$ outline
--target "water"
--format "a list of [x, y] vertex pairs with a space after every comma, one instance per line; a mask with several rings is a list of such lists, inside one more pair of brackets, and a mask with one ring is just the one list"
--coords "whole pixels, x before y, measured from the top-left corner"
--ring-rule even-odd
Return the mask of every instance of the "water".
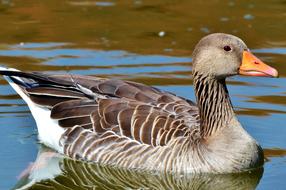
[[[245, 128], [264, 148], [267, 159], [263, 171], [256, 171], [248, 174], [213, 176], [189, 176], [177, 177], [135, 172], [72, 161], [41, 147], [37, 140], [37, 133], [35, 124], [25, 104], [1, 77], [0, 82], [0, 189], [9, 189], [29, 184], [28, 171], [31, 171], [32, 162], [41, 163], [41, 158], [48, 161], [40, 170], [43, 174], [39, 182], [30, 189], [38, 189], [43, 184], [48, 184], [52, 187], [65, 189], [63, 185], [72, 184], [69, 188], [91, 189], [91, 184], [103, 188], [126, 188], [171, 188], [175, 189], [194, 188], [240, 189], [285, 189], [286, 165], [286, 128], [285, 124], [286, 114], [286, 65], [286, 42], [285, 38], [286, 28], [286, 3], [282, 1], [219, 1], [212, 0], [207, 3], [184, 1], [177, 2], [169, 0], [147, 1], [138, 0], [130, 1], [49, 1], [43, 2], [34, 0], [20, 1], [1, 0], [0, 5], [0, 21], [2, 25], [0, 32], [0, 65], [30, 71], [62, 72], [116, 78], [140, 82], [173, 92], [190, 99], [194, 100], [191, 73], [191, 53], [194, 46], [201, 37], [213, 32], [224, 32], [234, 34], [242, 38], [256, 55], [279, 71], [280, 78], [276, 79], [237, 76], [228, 80], [228, 87], [239, 119]], [[87, 180], [79, 175], [75, 175], [75, 171], [94, 178]]]

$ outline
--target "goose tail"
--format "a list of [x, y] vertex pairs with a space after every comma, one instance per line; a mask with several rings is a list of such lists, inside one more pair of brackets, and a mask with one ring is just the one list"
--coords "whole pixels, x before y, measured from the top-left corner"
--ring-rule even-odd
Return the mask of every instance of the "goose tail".
[[34, 118], [37, 125], [38, 131], [39, 140], [44, 144], [62, 153], [64, 148], [59, 144], [61, 137], [65, 130], [59, 126], [57, 121], [50, 118], [51, 110], [45, 107], [39, 105], [33, 102], [30, 98], [25, 91], [26, 88], [30, 88], [33, 83], [33, 79], [29, 78], [30, 73], [25, 73], [13, 68], [8, 68], [0, 67], [0, 75], [2, 75], [9, 84], [21, 97], [27, 104]]

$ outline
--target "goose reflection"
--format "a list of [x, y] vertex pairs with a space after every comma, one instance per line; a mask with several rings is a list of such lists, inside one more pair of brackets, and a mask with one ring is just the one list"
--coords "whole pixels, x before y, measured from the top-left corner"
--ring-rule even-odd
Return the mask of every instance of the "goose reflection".
[[234, 174], [222, 174], [218, 175], [210, 174], [203, 174], [177, 175], [136, 171], [129, 170], [107, 166], [103, 166], [99, 164], [89, 163], [72, 160], [48, 148], [41, 145], [36, 161], [23, 171], [19, 178], [20, 178], [14, 189], [39, 189], [46, 190], [55, 189], [59, 190], [74, 189], [78, 190], [91, 189], [173, 189], [210, 189], [214, 190], [219, 189], [232, 189], [236, 190], [241, 189], [255, 189], [261, 179], [263, 172], [262, 168], [244, 173]]

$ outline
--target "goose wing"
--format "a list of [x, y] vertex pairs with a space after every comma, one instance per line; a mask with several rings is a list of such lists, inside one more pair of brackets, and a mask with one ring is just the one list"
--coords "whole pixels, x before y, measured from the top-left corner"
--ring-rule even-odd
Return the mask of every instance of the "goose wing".
[[[51, 109], [51, 119], [58, 120], [59, 126], [70, 130], [75, 127], [85, 129], [99, 136], [110, 131], [120, 137], [126, 137], [131, 140], [134, 140], [141, 144], [146, 144], [154, 146], [162, 146], [168, 143], [170, 140], [179, 136], [185, 136], [189, 134], [195, 126], [198, 126], [199, 122], [198, 110], [195, 104], [192, 102], [168, 92], [162, 91], [156, 88], [133, 82], [88, 76], [72, 75], [52, 75], [40, 73], [28, 73], [16, 71], [1, 71], [1, 74], [10, 76], [13, 81], [20, 86], [33, 102], [41, 106]], [[79, 133], [64, 133], [70, 135], [71, 139], [76, 139]], [[16, 79], [21, 76], [21, 81]]]

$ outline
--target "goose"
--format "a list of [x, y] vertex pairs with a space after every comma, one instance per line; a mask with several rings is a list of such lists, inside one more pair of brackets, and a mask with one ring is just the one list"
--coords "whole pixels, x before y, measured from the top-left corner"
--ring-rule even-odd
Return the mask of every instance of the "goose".
[[215, 33], [203, 37], [195, 47], [192, 55], [193, 59], [192, 71], [193, 75], [193, 82], [196, 98], [196, 103], [190, 100], [160, 89], [135, 82], [89, 76], [62, 74], [48, 74], [36, 72], [24, 72], [9, 68], [1, 68], [0, 72], [27, 104], [36, 122], [40, 142], [73, 159], [98, 163], [105, 165], [130, 169], [174, 173], [236, 173], [263, 167], [264, 161], [263, 151], [258, 142], [246, 132], [236, 117], [226, 85], [226, 78], [237, 74], [253, 76], [278, 77], [278, 72], [253, 55], [241, 39], [233, 35], [221, 33]]

